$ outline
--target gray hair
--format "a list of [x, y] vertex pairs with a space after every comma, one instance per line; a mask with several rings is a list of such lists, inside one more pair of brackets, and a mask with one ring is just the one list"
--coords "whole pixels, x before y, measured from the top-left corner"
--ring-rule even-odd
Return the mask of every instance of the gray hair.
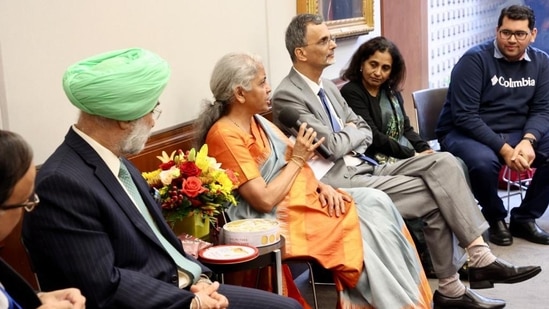
[[230, 106], [234, 101], [234, 93], [237, 88], [241, 87], [248, 92], [252, 87], [252, 81], [256, 76], [259, 68], [262, 62], [260, 57], [246, 52], [234, 52], [224, 55], [215, 65], [210, 80], [210, 89], [214, 98], [213, 102], [209, 100], [203, 100], [202, 107], [199, 117], [195, 120], [194, 125], [197, 135], [195, 142], [195, 147], [199, 147], [205, 143], [206, 137], [211, 126], [220, 118], [227, 113]]
[[289, 52], [292, 62], [295, 62], [296, 58], [295, 53], [295, 49], [306, 45], [307, 25], [311, 23], [318, 25], [322, 24], [324, 21], [321, 15], [313, 14], [299, 14], [294, 17], [288, 26], [286, 31], [285, 38], [285, 42], [288, 53]]

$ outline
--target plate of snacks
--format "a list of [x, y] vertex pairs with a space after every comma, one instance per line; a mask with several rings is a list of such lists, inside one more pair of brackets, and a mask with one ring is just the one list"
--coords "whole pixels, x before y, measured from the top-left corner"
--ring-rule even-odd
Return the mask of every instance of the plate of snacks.
[[199, 252], [199, 260], [209, 263], [226, 264], [238, 263], [247, 261], [252, 260], [258, 256], [258, 249], [254, 247], [245, 245], [219, 245], [210, 247], [204, 249]]

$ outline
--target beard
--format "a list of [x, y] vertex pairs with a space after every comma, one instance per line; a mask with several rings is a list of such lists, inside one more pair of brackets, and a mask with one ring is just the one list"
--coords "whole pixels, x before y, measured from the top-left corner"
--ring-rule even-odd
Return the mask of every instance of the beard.
[[138, 153], [143, 150], [148, 139], [149, 138], [152, 127], [149, 127], [147, 123], [144, 118], [142, 118], [135, 122], [134, 128], [132, 130], [125, 139], [121, 142], [120, 147], [120, 152], [125, 155], [133, 155]]

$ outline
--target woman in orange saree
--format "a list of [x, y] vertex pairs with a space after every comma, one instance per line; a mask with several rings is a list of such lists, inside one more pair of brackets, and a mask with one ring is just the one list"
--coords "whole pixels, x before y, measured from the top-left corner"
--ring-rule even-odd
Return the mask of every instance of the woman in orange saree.
[[307, 163], [314, 155], [314, 151], [322, 141], [315, 142], [316, 133], [302, 124], [295, 142], [291, 142], [276, 126], [258, 114], [269, 109], [271, 88], [267, 82], [264, 67], [257, 57], [244, 53], [231, 53], [221, 58], [216, 65], [209, 84], [216, 101], [206, 104], [197, 121], [199, 136], [198, 141], [208, 143], [210, 155], [216, 158], [224, 168], [229, 168], [236, 172], [240, 183], [237, 197], [239, 202], [237, 206], [229, 208], [228, 213], [231, 220], [246, 218], [275, 218], [280, 222], [282, 235], [286, 238], [286, 255], [290, 257], [312, 257], [324, 267], [332, 271], [338, 293], [338, 308], [431, 308], [432, 294], [410, 236], [400, 215], [387, 195], [378, 190], [365, 188], [335, 189], [318, 181]]

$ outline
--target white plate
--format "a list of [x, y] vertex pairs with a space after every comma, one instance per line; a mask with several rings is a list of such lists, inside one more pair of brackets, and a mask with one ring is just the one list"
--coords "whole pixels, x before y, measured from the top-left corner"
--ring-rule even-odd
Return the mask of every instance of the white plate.
[[216, 263], [237, 263], [247, 261], [255, 258], [258, 254], [258, 249], [254, 247], [242, 245], [217, 245], [219, 246], [214, 246], [204, 249], [199, 252], [199, 257], [203, 260], [207, 262]]

